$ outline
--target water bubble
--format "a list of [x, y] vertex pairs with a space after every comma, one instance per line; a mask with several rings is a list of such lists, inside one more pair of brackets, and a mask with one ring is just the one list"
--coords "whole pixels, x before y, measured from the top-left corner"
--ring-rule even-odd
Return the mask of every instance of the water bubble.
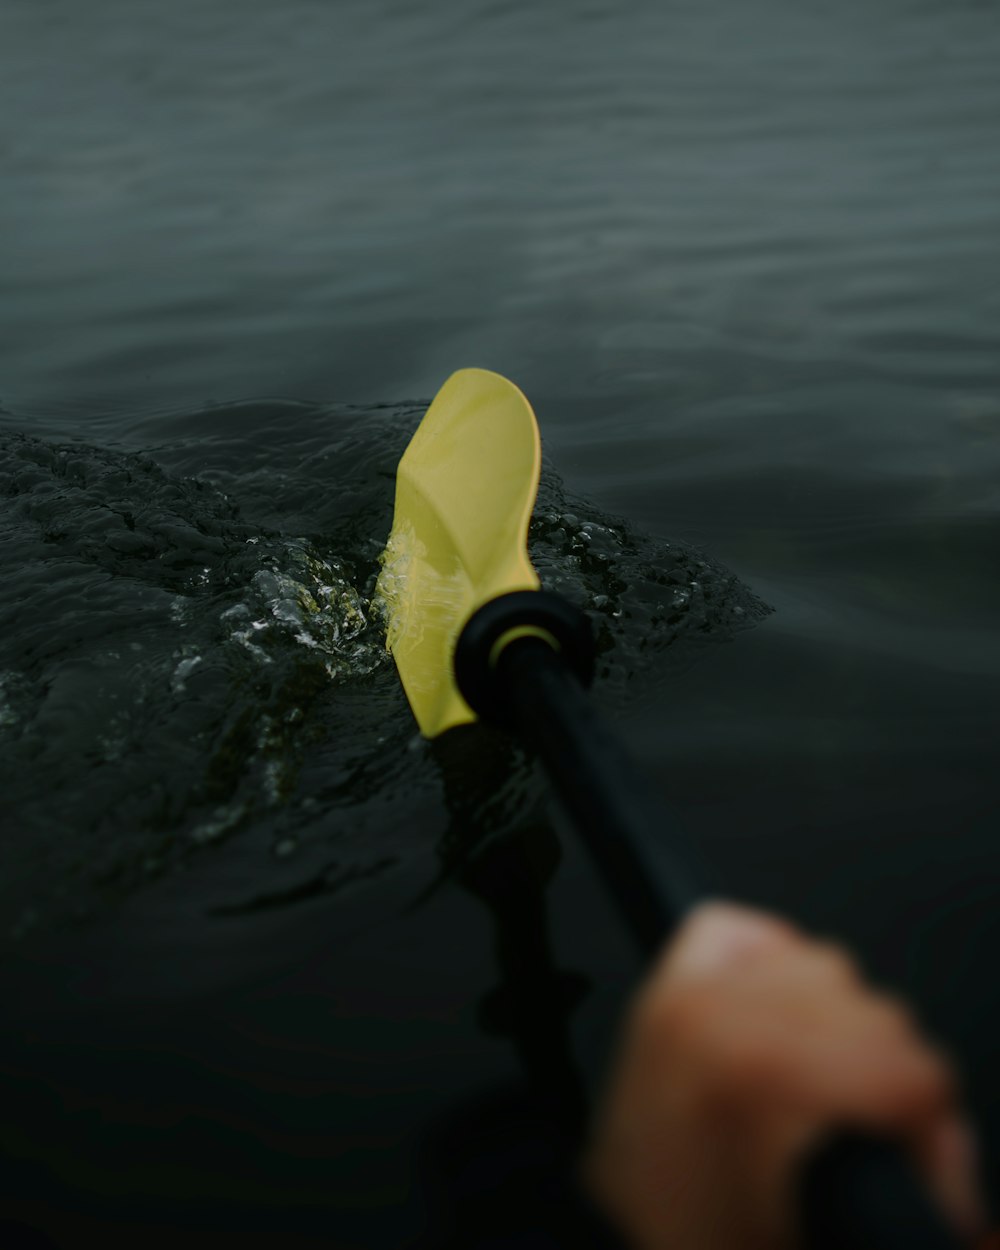
[[181, 660], [177, 665], [171, 679], [171, 688], [174, 694], [182, 694], [186, 688], [186, 681], [195, 668], [203, 662], [200, 654]]
[[216, 808], [211, 818], [194, 828], [190, 835], [192, 841], [201, 844], [216, 842], [232, 831], [239, 822], [246, 814], [247, 808], [245, 803], [234, 803]]

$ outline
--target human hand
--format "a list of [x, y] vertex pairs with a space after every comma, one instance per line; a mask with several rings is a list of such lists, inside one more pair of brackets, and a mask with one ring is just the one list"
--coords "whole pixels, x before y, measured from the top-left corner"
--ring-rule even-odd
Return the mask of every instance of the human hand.
[[889, 1135], [907, 1149], [948, 1217], [972, 1245], [985, 1223], [976, 1174], [972, 1134], [960, 1111], [954, 1073], [947, 1059], [924, 1038], [905, 1006], [867, 985], [849, 956], [838, 946], [813, 940], [773, 915], [729, 904], [707, 902], [692, 912], [637, 995], [626, 1027], [621, 1054], [584, 1163], [584, 1180], [593, 1197], [639, 1250], [785, 1250], [796, 1245], [796, 1172], [800, 1161], [834, 1129], [849, 1127]]

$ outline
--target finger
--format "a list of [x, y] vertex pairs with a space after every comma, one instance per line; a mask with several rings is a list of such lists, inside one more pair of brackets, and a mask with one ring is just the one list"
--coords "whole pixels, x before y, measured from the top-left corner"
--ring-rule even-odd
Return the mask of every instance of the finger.
[[931, 1190], [958, 1230], [971, 1239], [981, 1236], [987, 1228], [987, 1214], [980, 1181], [977, 1141], [971, 1125], [965, 1119], [951, 1112], [933, 1122], [917, 1135], [912, 1143], [913, 1152]]
[[937, 1116], [956, 1102], [956, 1082], [948, 1059], [922, 1038], [912, 1017], [904, 1008], [870, 991], [855, 979], [850, 962], [828, 960], [825, 952], [819, 957], [781, 956], [764, 967], [741, 969], [738, 979], [728, 981], [723, 995], [711, 977], [647, 1004], [658, 1012], [663, 1037], [671, 1037], [706, 1091], [725, 1105], [759, 1106], [768, 1104], [819, 1123], [832, 1116], [898, 1132]]
[[913, 1031], [906, 1028], [887, 1008], [877, 1003], [855, 1005], [850, 1011], [822, 1013], [800, 1023], [799, 1046], [785, 1054], [788, 1095], [810, 1106], [816, 1114], [837, 1114], [874, 1129], [905, 1131], [912, 1125], [926, 1124], [956, 1105], [957, 1097], [956, 1079], [947, 1057]]

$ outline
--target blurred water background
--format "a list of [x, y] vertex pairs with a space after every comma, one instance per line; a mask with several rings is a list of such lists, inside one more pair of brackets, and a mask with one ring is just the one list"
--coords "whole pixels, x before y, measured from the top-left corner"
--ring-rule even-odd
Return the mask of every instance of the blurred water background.
[[[687, 848], [720, 891], [773, 906], [856, 945], [874, 973], [914, 998], [926, 1021], [963, 1060], [991, 1164], [1000, 1148], [997, 1071], [1000, 856], [996, 780], [1000, 495], [1000, 13], [984, 0], [900, 0], [820, 6], [783, 0], [553, 4], [177, 0], [172, 3], [0, 3], [0, 762], [5, 1214], [77, 1245], [85, 1234], [211, 1244], [410, 1245], [428, 1217], [418, 1177], [427, 1127], [483, 1092], [524, 1082], [525, 1040], [511, 1024], [510, 934], [547, 908], [551, 983], [531, 989], [550, 1058], [596, 1086], [638, 966], [617, 916], [521, 756], [483, 734], [441, 753], [417, 739], [369, 598], [391, 516], [393, 467], [429, 398], [453, 368], [480, 364], [516, 379], [539, 413], [548, 468], [531, 541], [543, 576], [592, 610], [602, 633], [602, 701], [680, 818]], [[511, 895], [496, 895], [489, 848], [507, 837], [537, 866]]]

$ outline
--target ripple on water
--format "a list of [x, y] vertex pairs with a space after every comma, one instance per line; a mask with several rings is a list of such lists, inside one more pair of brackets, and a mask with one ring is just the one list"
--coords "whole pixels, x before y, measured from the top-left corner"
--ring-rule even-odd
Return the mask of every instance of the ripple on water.
[[[260, 906], [272, 907], [358, 884], [408, 852], [404, 812], [422, 787], [438, 785], [425, 748], [406, 750], [416, 735], [385, 647], [384, 619], [371, 597], [393, 506], [391, 472], [420, 411], [414, 405], [351, 412], [331, 445], [332, 410], [299, 405], [291, 425], [287, 407], [262, 404], [238, 434], [229, 409], [198, 426], [215, 459], [207, 477], [170, 472], [157, 461], [187, 460], [196, 442], [183, 435], [157, 458], [8, 434], [0, 442], [0, 492], [6, 521], [0, 551], [10, 595], [0, 621], [0, 737], [12, 825], [0, 898], [0, 923], [8, 938], [94, 914], [164, 873], [175, 872], [223, 841], [258, 863]], [[640, 683], [759, 618], [766, 609], [734, 576], [691, 548], [652, 540], [564, 495], [557, 478], [545, 472], [529, 539], [543, 581], [590, 611], [597, 623], [605, 699], [622, 699]], [[257, 511], [272, 518], [284, 498], [299, 533], [284, 532], [256, 520]], [[272, 474], [249, 473], [243, 493], [240, 465], [261, 455], [270, 459]], [[505, 821], [529, 800], [515, 786]]]

